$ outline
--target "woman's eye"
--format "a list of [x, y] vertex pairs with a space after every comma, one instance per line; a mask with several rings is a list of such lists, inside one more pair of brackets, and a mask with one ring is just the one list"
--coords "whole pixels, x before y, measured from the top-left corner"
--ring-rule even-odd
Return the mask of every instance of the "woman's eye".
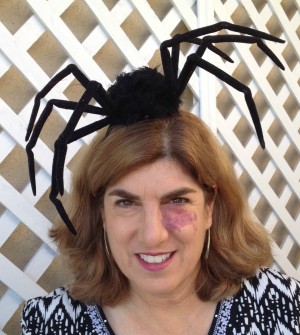
[[180, 197], [176, 198], [175, 198], [171, 200], [171, 203], [176, 204], [184, 204], [189, 202], [190, 201], [186, 198]]
[[124, 208], [132, 206], [134, 203], [132, 201], [125, 199], [120, 199], [115, 202], [116, 206], [120, 207], [124, 207]]

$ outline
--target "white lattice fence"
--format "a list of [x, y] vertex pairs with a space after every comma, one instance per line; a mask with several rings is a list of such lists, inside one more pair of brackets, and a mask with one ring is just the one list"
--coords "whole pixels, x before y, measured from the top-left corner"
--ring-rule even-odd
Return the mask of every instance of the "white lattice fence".
[[[105, 0], [5, 0], [0, 2], [0, 128], [0, 328], [7, 334], [18, 334], [21, 305], [24, 300], [44, 293], [62, 284], [66, 276], [61, 261], [46, 233], [55, 216], [55, 211], [48, 200], [53, 147], [53, 141], [59, 134], [69, 116], [68, 112], [54, 111], [34, 151], [37, 164], [37, 196], [33, 197], [27, 178], [24, 135], [35, 95], [54, 74], [70, 63], [76, 63], [87, 76], [108, 86], [119, 72], [144, 65], [156, 66], [160, 64], [158, 49], [160, 43], [172, 35], [221, 20], [252, 26], [283, 38], [288, 42], [283, 45], [268, 43], [286, 66], [286, 71], [282, 72], [260, 53], [256, 46], [237, 45], [233, 47], [223, 46], [235, 61], [232, 65], [225, 64], [214, 56], [213, 62], [251, 87], [261, 116], [267, 147], [265, 151], [260, 149], [242, 95], [213, 79], [200, 71], [201, 82], [195, 73], [184, 97], [184, 103], [194, 114], [201, 114], [217, 133], [220, 139], [231, 155], [240, 179], [243, 183], [256, 216], [269, 230], [274, 240], [274, 266], [300, 279], [300, 235], [299, 231], [300, 219], [300, 171], [299, 134], [300, 130], [299, 95], [300, 68], [299, 61], [300, 8], [299, 0], [274, 1], [218, 0], [213, 1], [199, 0]], [[76, 100], [82, 92], [80, 85], [70, 77], [60, 83], [44, 102], [52, 97]], [[68, 183], [73, 161], [90, 136], [69, 147], [65, 178]], [[96, 117], [86, 116], [80, 125], [91, 123]], [[192, 52], [185, 46], [183, 53]], [[206, 58], [213, 59], [208, 52]]]
[[[238, 95], [223, 84], [217, 83], [218, 105], [217, 125], [220, 138], [230, 147], [237, 171], [241, 178], [248, 186], [247, 190], [250, 204], [259, 220], [268, 228], [274, 240], [275, 266], [295, 277], [300, 278], [299, 264], [300, 260], [300, 218], [299, 211], [300, 185], [299, 181], [300, 177], [300, 122], [299, 105], [300, 89], [299, 85], [300, 75], [300, 65], [299, 61], [300, 51], [300, 22], [299, 1], [227, 1], [223, 4], [220, 0], [215, 8], [215, 17], [217, 21], [222, 20], [227, 21], [231, 20], [269, 32], [287, 41], [287, 44], [268, 44], [280, 57], [286, 68], [284, 72], [280, 70], [266, 58], [262, 58], [256, 46], [236, 45], [232, 50], [232, 56], [239, 61], [231, 67], [230, 72], [248, 84], [252, 91], [258, 106], [266, 141], [266, 151], [261, 151], [242, 95]], [[231, 94], [230, 102], [222, 103], [225, 92]], [[229, 66], [217, 60], [219, 66], [229, 71]]]

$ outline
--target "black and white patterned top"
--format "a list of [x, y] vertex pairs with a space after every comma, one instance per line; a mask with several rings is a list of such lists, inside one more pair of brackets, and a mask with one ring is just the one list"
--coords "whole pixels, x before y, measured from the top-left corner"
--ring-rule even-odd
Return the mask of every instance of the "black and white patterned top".
[[[293, 335], [300, 334], [300, 283], [274, 270], [268, 269], [261, 269], [255, 277], [245, 280], [240, 291], [234, 296], [223, 299], [218, 303], [213, 321], [208, 335], [223, 335], [227, 334], [234, 335], [242, 334], [253, 335]], [[23, 335], [49, 334], [54, 335], [62, 334], [66, 335], [77, 334], [86, 335], [90, 334], [105, 335], [114, 335], [102, 309], [95, 305], [86, 305], [71, 298], [67, 290], [60, 288], [45, 296], [29, 300], [24, 306], [21, 323]]]

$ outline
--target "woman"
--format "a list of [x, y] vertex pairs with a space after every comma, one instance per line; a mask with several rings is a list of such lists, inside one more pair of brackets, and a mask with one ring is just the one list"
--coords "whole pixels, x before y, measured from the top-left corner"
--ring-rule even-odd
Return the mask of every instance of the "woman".
[[[73, 187], [70, 195], [68, 213], [77, 233], [77, 237], [71, 234], [63, 223], [56, 225], [50, 233], [65, 257], [73, 278], [67, 289], [61, 288], [46, 296], [30, 300], [24, 307], [22, 323], [23, 334], [173, 334], [211, 334], [299, 334], [300, 300], [300, 286], [298, 282], [268, 268], [272, 258], [269, 237], [261, 226], [254, 220], [229, 160], [210, 131], [198, 118], [179, 108], [177, 112], [152, 119], [146, 112], [144, 120], [127, 126], [118, 126], [102, 129], [88, 148], [73, 177]], [[126, 80], [132, 80], [132, 74], [122, 81], [118, 81], [113, 90], [121, 91], [127, 87]], [[148, 80], [143, 85], [137, 80], [131, 88], [133, 92], [147, 90]], [[159, 109], [161, 104], [148, 98], [144, 103], [151, 109]], [[157, 81], [161, 80], [161, 75], [157, 73]], [[152, 90], [155, 84], [151, 79]]]

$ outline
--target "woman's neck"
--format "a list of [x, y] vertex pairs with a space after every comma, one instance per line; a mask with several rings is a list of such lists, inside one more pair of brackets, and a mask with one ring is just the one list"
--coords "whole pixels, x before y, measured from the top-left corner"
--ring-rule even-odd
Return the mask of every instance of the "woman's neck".
[[116, 334], [137, 334], [141, 335], [152, 334], [170, 334], [174, 335], [179, 334], [207, 334], [215, 312], [216, 306], [216, 302], [204, 302], [199, 299], [196, 293], [183, 296], [154, 296], [141, 295], [134, 292], [129, 295], [127, 299], [120, 304], [114, 307], [104, 307], [104, 311], [112, 328], [114, 329]]

